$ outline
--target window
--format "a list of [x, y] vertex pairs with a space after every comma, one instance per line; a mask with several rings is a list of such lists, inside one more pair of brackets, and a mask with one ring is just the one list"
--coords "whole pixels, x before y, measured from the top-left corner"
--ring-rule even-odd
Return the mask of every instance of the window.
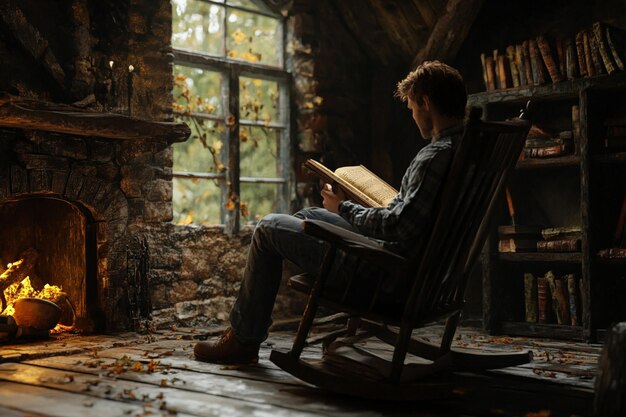
[[288, 212], [289, 190], [289, 76], [283, 65], [284, 48], [283, 19], [265, 8], [261, 0], [173, 0], [173, 25], [172, 42], [175, 58], [174, 114], [191, 127], [192, 135], [185, 143], [174, 144], [174, 222], [181, 224], [225, 224], [228, 232], [237, 232], [241, 223], [252, 224], [269, 212]]

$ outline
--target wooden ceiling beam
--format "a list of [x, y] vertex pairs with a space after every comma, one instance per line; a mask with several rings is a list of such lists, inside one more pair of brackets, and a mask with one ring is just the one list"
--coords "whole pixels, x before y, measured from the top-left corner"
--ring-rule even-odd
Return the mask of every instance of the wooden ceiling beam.
[[29, 21], [15, 0], [2, 0], [0, 3], [0, 17], [7, 28], [9, 28], [12, 34], [26, 52], [33, 57], [36, 62], [43, 66], [61, 88], [64, 88], [65, 82], [65, 73], [55, 55], [49, 47], [49, 43]]
[[356, 39], [357, 43], [361, 44], [367, 57], [384, 65], [388, 65], [396, 59], [393, 56], [394, 53], [390, 47], [391, 43], [390, 39], [371, 12], [369, 3], [366, 8], [361, 4], [357, 5], [345, 0], [337, 0], [332, 2], [340, 14], [348, 30]]
[[414, 68], [422, 62], [426, 60], [433, 60], [437, 59], [444, 62], [449, 62], [454, 59], [467, 36], [476, 18], [484, 0], [448, 0], [445, 10], [436, 23], [426, 44], [417, 54], [412, 62]]
[[383, 27], [395, 46], [400, 50], [405, 57], [411, 57], [415, 52], [420, 43], [419, 35], [414, 30], [412, 20], [405, 15], [402, 9], [397, 1], [385, 0], [373, 0], [372, 5], [381, 26]]
[[428, 27], [431, 28], [436, 24], [438, 14], [433, 8], [429, 1], [421, 0], [413, 0], [412, 4], [413, 3], [417, 10]]

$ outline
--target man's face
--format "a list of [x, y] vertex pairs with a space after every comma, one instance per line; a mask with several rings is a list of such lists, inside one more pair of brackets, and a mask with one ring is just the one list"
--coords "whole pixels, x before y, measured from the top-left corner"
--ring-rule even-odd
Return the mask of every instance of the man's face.
[[421, 102], [421, 103], [410, 98], [408, 98], [407, 102], [407, 106], [412, 112], [412, 117], [419, 129], [422, 137], [425, 139], [430, 139], [432, 136], [432, 132], [433, 126], [432, 119], [430, 113], [430, 108], [428, 98], [424, 97]]

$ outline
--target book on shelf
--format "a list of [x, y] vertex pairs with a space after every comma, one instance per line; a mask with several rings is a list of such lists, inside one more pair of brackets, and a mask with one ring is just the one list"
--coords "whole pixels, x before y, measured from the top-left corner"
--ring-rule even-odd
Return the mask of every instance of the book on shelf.
[[552, 271], [548, 271], [545, 275], [548, 289], [551, 295], [552, 307], [558, 325], [570, 324], [571, 320], [569, 312], [568, 297], [566, 293], [567, 290], [563, 283], [563, 279], [555, 277]]
[[488, 80], [486, 64], [486, 57], [484, 53], [481, 53], [480, 57], [481, 61], [483, 78], [484, 83], [485, 87], [485, 90], [488, 91], [490, 90]]
[[552, 309], [551, 304], [551, 299], [546, 278], [539, 276], [536, 278], [537, 290], [537, 303], [538, 323], [545, 324], [550, 322], [552, 316], [551, 311]]
[[582, 77], [586, 77], [589, 75], [587, 69], [586, 58], [584, 46], [583, 32], [579, 31], [575, 37], [575, 43], [577, 55], [577, 60], [578, 64], [579, 74]]
[[617, 67], [621, 71], [625, 71], [624, 56], [625, 49], [624, 46], [624, 32], [613, 27], [605, 26], [605, 33], [608, 46], [614, 61]]
[[522, 154], [523, 158], [544, 158], [558, 156], [571, 153], [574, 149], [573, 134], [572, 130], [558, 132], [554, 132], [541, 127], [537, 125], [532, 125], [526, 140], [524, 149]]
[[580, 239], [582, 235], [582, 230], [581, 226], [575, 225], [570, 226], [554, 227], [545, 228], [541, 230], [541, 235], [543, 239], [548, 241], [552, 240], [567, 239], [575, 238]]
[[582, 34], [583, 47], [584, 51], [585, 65], [588, 77], [592, 77], [596, 75], [594, 65], [592, 59], [588, 31], [584, 30], [583, 29]]
[[567, 287], [568, 301], [570, 316], [570, 321], [572, 326], [578, 326], [580, 322], [580, 310], [579, 293], [578, 289], [577, 280], [574, 274], [567, 274], [562, 278], [565, 280]]
[[485, 58], [487, 77], [487, 91], [496, 91], [497, 87], [495, 65], [492, 55]]
[[526, 79], [527, 85], [531, 86], [534, 85], [534, 81], [531, 62], [530, 58], [529, 41], [527, 40], [522, 42], [521, 47], [522, 60], [524, 64], [524, 71]]
[[557, 323], [564, 325], [571, 325], [571, 315], [569, 301], [569, 295], [567, 287], [567, 282], [564, 278], [558, 277], [560, 278], [555, 278], [555, 288], [557, 303], [558, 312], [557, 315]]
[[562, 80], [558, 64], [556, 60], [549, 42], [545, 35], [539, 35], [536, 39], [537, 46], [539, 50], [541, 56], [551, 80], [554, 83], [560, 82]]
[[595, 42], [598, 46], [599, 54], [607, 74], [611, 74], [616, 71], [616, 67], [613, 61], [612, 55], [605, 39], [604, 33], [603, 26], [600, 22], [596, 22], [593, 24], [592, 31], [594, 36]]
[[573, 238], [568, 238], [549, 240], [541, 240], [537, 242], [537, 252], [579, 252], [581, 249], [581, 239], [577, 237]]
[[543, 62], [536, 40], [530, 39], [528, 42], [529, 47], [529, 51], [531, 66], [533, 81], [534, 85], [541, 85], [545, 84], [547, 79]]
[[578, 288], [579, 292], [578, 293], [580, 297], [580, 304], [579, 313], [581, 318], [581, 322], [584, 318], [586, 313], [587, 301], [587, 291], [586, 287], [585, 282], [582, 277], [578, 279]]
[[508, 66], [506, 56], [498, 54], [497, 57], [497, 70], [499, 82], [499, 89], [506, 89], [512, 86], [509, 81], [508, 72]]
[[561, 144], [559, 145], [547, 146], [543, 147], [531, 148], [524, 148], [524, 158], [548, 158], [557, 157], [569, 154], [571, 154], [573, 150], [572, 144]]
[[518, 70], [518, 74], [520, 86], [527, 86], [527, 79], [525, 69], [525, 62], [526, 58], [522, 52], [522, 45], [515, 45], [515, 60], [516, 66]]
[[572, 139], [571, 134], [568, 136], [564, 135], [545, 138], [530, 138], [526, 139], [524, 147], [527, 148], [541, 148], [554, 146], [571, 144]]
[[598, 253], [598, 257], [603, 259], [626, 260], [626, 248], [607, 248], [605, 249], [601, 249]]
[[594, 67], [595, 75], [600, 75], [606, 73], [606, 72], [602, 63], [602, 59], [600, 55], [599, 48], [597, 41], [592, 29], [587, 30], [589, 39], [589, 43], [591, 54], [592, 62]]
[[503, 238], [498, 241], [498, 252], [503, 253], [535, 252], [537, 251], [537, 239], [509, 238]]
[[494, 68], [495, 81], [496, 89], [500, 90], [503, 88], [502, 83], [500, 76], [499, 63], [498, 56], [499, 56], [497, 48], [492, 51], [492, 56]]
[[572, 125], [572, 133], [573, 139], [577, 148], [579, 148], [580, 132], [580, 109], [578, 105], [572, 105], [571, 111]]
[[531, 273], [524, 273], [524, 288], [525, 310], [525, 321], [534, 323], [538, 321], [537, 312], [537, 303], [538, 299], [537, 292], [537, 282], [535, 276]]
[[562, 41], [564, 42], [563, 46], [565, 55], [565, 75], [568, 80], [572, 80], [578, 77], [578, 66], [577, 68], [578, 61], [576, 53], [576, 47], [571, 38], [566, 38]]
[[506, 47], [506, 57], [508, 61], [508, 65], [510, 69], [512, 85], [512, 87], [519, 87], [520, 83], [519, 72], [516, 60], [515, 46], [511, 45]]
[[362, 165], [354, 166], [348, 166], [337, 168], [334, 172], [319, 162], [312, 159], [305, 160], [304, 165], [316, 174], [327, 183], [333, 185], [338, 185], [346, 194], [351, 199], [357, 203], [367, 207], [376, 207], [385, 206], [397, 196], [398, 192], [396, 189], [381, 179]]

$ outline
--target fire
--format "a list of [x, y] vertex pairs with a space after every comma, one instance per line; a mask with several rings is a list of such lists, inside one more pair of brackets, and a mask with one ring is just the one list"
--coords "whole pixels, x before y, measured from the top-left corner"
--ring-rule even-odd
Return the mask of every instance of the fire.
[[13, 307], [14, 302], [19, 299], [28, 297], [45, 299], [54, 302], [56, 302], [66, 295], [63, 291], [61, 287], [47, 284], [39, 291], [35, 290], [31, 283], [30, 279], [27, 275], [21, 282], [12, 284], [4, 290], [4, 295], [7, 302], [7, 306], [1, 315], [13, 315], [15, 311]]

